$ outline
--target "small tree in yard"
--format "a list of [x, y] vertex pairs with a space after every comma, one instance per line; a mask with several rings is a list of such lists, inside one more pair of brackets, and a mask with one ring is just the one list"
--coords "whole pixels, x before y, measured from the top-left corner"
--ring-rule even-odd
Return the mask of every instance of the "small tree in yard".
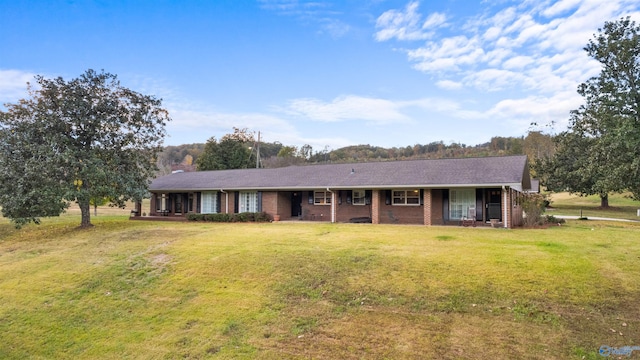
[[39, 223], [39, 217], [60, 215], [71, 201], [77, 202], [81, 211], [81, 227], [90, 227], [90, 200], [107, 198], [115, 206], [123, 207], [128, 200], [139, 201], [146, 195], [149, 181], [156, 170], [155, 161], [165, 135], [165, 125], [170, 119], [166, 110], [161, 107], [161, 100], [135, 92], [120, 85], [115, 75], [89, 70], [77, 78], [66, 82], [63, 78], [47, 79], [41, 76], [36, 76], [37, 88], [29, 86], [30, 98], [21, 100], [16, 104], [6, 104], [7, 111], [0, 113], [0, 204], [4, 216], [10, 218], [18, 227], [30, 222]]
[[542, 225], [545, 221], [543, 216], [546, 206], [548, 202], [546, 197], [541, 194], [528, 194], [524, 199], [522, 204], [525, 215], [523, 222], [525, 227], [533, 227], [538, 225]]

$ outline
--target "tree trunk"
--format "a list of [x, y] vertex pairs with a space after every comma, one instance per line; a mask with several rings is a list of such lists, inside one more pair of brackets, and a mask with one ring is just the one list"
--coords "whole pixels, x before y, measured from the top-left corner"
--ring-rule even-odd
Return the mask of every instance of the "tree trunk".
[[603, 208], [609, 208], [608, 195], [609, 194], [604, 194], [603, 196], [602, 194], [600, 195], [601, 199], [601, 203], [600, 207]]
[[81, 212], [81, 223], [80, 227], [82, 228], [86, 228], [91, 227], [93, 226], [90, 221], [90, 203], [89, 199], [84, 200], [80, 199], [79, 198], [78, 202]]
[[94, 204], [94, 216], [95, 216], [99, 215], [97, 213], [97, 204]]

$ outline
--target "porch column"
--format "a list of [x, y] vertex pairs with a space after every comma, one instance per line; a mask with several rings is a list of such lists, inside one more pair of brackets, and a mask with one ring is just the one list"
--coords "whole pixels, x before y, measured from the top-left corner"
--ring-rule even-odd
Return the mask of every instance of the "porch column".
[[379, 218], [380, 196], [380, 190], [375, 189], [377, 190], [372, 190], [372, 194], [371, 209], [372, 224], [379, 224]]
[[331, 223], [335, 223], [336, 221], [337, 204], [338, 198], [338, 192], [336, 191], [331, 191]]
[[431, 212], [432, 203], [431, 198], [431, 189], [424, 189], [423, 192], [423, 202], [424, 210], [423, 208], [424, 214], [424, 225], [428, 226], [432, 226], [431, 217], [432, 219]]
[[510, 213], [509, 188], [503, 187], [502, 190], [502, 201], [503, 215], [503, 219], [504, 227], [506, 228], [510, 228]]
[[150, 217], [153, 213], [155, 215], [157, 207], [156, 206], [156, 200], [157, 198], [156, 193], [151, 193], [150, 202], [150, 208], [149, 213]]

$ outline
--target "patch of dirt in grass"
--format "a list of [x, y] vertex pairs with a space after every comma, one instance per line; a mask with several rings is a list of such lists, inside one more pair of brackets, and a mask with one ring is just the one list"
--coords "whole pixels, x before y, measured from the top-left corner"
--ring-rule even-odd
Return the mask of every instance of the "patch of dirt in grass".
[[449, 330], [447, 325], [438, 318], [424, 315], [404, 314], [382, 311], [365, 311], [357, 313], [353, 313], [314, 329], [304, 334], [289, 336], [269, 345], [272, 350], [297, 357], [327, 359], [397, 358], [428, 358], [430, 353], [434, 355], [433, 349], [446, 348], [446, 334]]
[[[523, 359], [564, 359], [568, 355], [561, 350], [566, 339], [566, 335], [563, 330], [558, 328], [501, 318], [453, 315], [451, 319], [451, 331], [449, 335], [450, 350], [459, 357], [469, 359], [496, 359], [500, 358]], [[450, 357], [446, 354], [442, 354], [445, 359]]]
[[360, 359], [366, 358], [415, 359], [483, 359], [502, 358], [525, 359], [564, 359], [569, 355], [563, 347], [566, 342], [566, 335], [564, 329], [528, 322], [520, 322], [500, 316], [477, 316], [465, 314], [401, 313], [390, 310], [370, 309], [370, 310], [352, 313], [302, 335], [281, 338], [277, 343], [271, 343], [267, 346], [275, 352], [293, 357], [310, 358]]
[[170, 255], [163, 253], [155, 255], [151, 258], [151, 264], [155, 267], [157, 268], [166, 266], [171, 260], [172, 258]]

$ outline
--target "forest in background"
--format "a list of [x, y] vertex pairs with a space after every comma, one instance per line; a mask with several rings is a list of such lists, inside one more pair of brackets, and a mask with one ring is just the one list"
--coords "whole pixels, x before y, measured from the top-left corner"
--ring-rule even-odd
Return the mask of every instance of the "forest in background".
[[[388, 148], [366, 144], [349, 146], [337, 149], [330, 149], [326, 147], [320, 150], [315, 150], [309, 145], [305, 145], [299, 148], [295, 146], [285, 145], [279, 142], [263, 142], [259, 143], [260, 155], [260, 167], [271, 168], [294, 165], [381, 161], [420, 159], [428, 159], [517, 155], [528, 155], [531, 164], [538, 158], [553, 156], [555, 147], [552, 135], [547, 134], [537, 131], [530, 131], [526, 136], [516, 137], [494, 137], [488, 142], [471, 146], [459, 143], [446, 144], [442, 141]], [[196, 162], [205, 150], [205, 143], [195, 143], [175, 146], [166, 146], [159, 155], [158, 159], [159, 175], [169, 174], [173, 170], [192, 171], [196, 169]], [[255, 157], [256, 143], [247, 144]]]

